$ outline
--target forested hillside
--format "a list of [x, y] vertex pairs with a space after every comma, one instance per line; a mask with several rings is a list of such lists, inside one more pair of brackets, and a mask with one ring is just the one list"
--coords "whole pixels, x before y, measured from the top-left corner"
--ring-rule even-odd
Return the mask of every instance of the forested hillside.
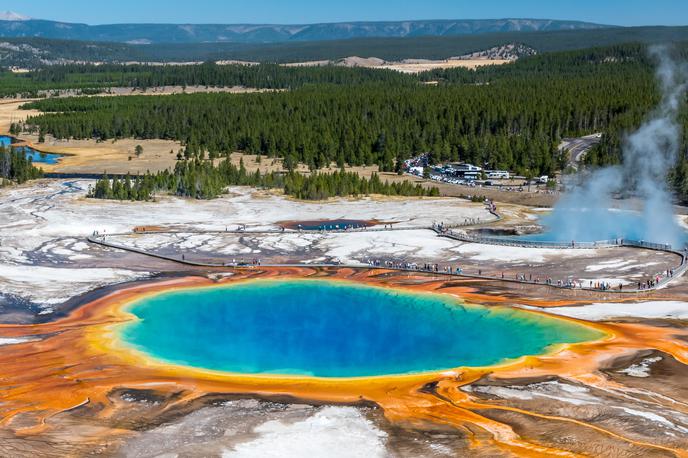
[[236, 64], [228, 65], [217, 65], [213, 63], [177, 66], [137, 65], [122, 65], [110, 64], [104, 65], [80, 64], [48, 66], [35, 71], [24, 73], [0, 72], [0, 97], [14, 96], [20, 94], [27, 96], [35, 96], [57, 90], [75, 89], [87, 92], [101, 92], [113, 87], [131, 87], [143, 89], [162, 86], [204, 86], [227, 87], [240, 86], [263, 89], [293, 89], [308, 84], [319, 84], [354, 85], [373, 82], [396, 86], [415, 82], [415, 78], [390, 70], [328, 66], [316, 67], [289, 67], [273, 64], [251, 65]]
[[[398, 76], [399, 80], [375, 82], [358, 77], [350, 83], [307, 85], [287, 92], [237, 95], [229, 94], [203, 94], [156, 97], [140, 96], [121, 98], [64, 98], [39, 101], [27, 107], [55, 113], [30, 118], [26, 127], [60, 137], [112, 139], [126, 137], [175, 139], [185, 143], [187, 157], [206, 155], [216, 158], [229, 151], [239, 150], [286, 158], [286, 163], [304, 162], [315, 169], [333, 162], [355, 165], [379, 164], [383, 170], [394, 170], [399, 162], [418, 153], [429, 152], [434, 161], [463, 160], [526, 174], [550, 174], [564, 165], [565, 158], [559, 156], [555, 148], [562, 137], [622, 129], [636, 125], [658, 100], [651, 62], [640, 45], [551, 54], [522, 59], [515, 64], [469, 71], [460, 69], [421, 75], [417, 79], [440, 81], [437, 86], [424, 85], [410, 77]], [[619, 150], [598, 153], [599, 162], [615, 160]], [[332, 69], [299, 69], [306, 74], [338, 72]]]
[[594, 47], [620, 45], [627, 43], [655, 44], [662, 43], [674, 43], [688, 40], [688, 26], [674, 27], [630, 27], [607, 29], [546, 32], [515, 32], [446, 37], [370, 38], [297, 43], [281, 43], [258, 45], [246, 45], [230, 43], [204, 44], [199, 43], [185, 45], [167, 44], [153, 45], [147, 48], [137, 47], [138, 51], [146, 54], [146, 59], [166, 61], [183, 60], [218, 60], [233, 59], [266, 62], [297, 62], [313, 60], [335, 60], [350, 56], [375, 57], [387, 60], [415, 59], [445, 59], [512, 43], [523, 44], [541, 53], [588, 49]]
[[118, 61], [123, 62], [142, 59], [148, 60], [138, 47], [121, 43], [100, 43], [50, 39], [29, 37], [23, 38], [12, 38], [2, 37], [0, 41], [0, 67], [8, 68], [12, 66], [26, 68], [37, 68], [45, 65], [62, 64], [79, 61], [88, 62]]

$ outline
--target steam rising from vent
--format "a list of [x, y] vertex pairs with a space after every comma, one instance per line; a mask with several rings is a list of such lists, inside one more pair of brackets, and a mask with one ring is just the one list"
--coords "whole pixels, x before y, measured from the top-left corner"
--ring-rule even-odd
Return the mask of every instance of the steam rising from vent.
[[[688, 64], [673, 62], [666, 47], [652, 47], [650, 53], [658, 62], [656, 74], [662, 90], [662, 101], [639, 129], [624, 139], [623, 148], [623, 165], [601, 169], [583, 176], [559, 202], [552, 213], [544, 222], [559, 241], [593, 241], [614, 238], [622, 238], [659, 243], [669, 243], [675, 247], [682, 246], [688, 238], [675, 220], [672, 207], [672, 196], [666, 185], [666, 176], [669, 169], [675, 164], [680, 144], [681, 131], [677, 121], [678, 113], [688, 85]], [[628, 210], [637, 208], [640, 203], [642, 216]], [[614, 201], [615, 196], [626, 200]], [[616, 205], [620, 210], [609, 210]]]

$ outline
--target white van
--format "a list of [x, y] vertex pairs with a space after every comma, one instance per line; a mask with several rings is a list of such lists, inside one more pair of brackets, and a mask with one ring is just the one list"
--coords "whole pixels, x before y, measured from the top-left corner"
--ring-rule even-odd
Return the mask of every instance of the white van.
[[510, 176], [509, 172], [505, 171], [493, 171], [488, 173], [487, 177], [491, 179], [505, 179], [509, 180]]

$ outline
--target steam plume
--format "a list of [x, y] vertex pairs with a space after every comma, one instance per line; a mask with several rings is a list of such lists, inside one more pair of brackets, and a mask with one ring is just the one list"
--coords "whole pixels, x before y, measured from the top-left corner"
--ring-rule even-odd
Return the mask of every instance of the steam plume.
[[[574, 240], [589, 241], [613, 238], [623, 238], [670, 244], [676, 247], [686, 242], [686, 236], [674, 218], [671, 192], [667, 189], [666, 178], [668, 170], [675, 164], [680, 144], [681, 131], [677, 120], [680, 107], [688, 86], [688, 65], [675, 62], [671, 57], [667, 47], [652, 47], [649, 52], [658, 62], [656, 73], [662, 92], [661, 102], [639, 129], [625, 138], [623, 144], [623, 164], [594, 171], [575, 185], [560, 201], [545, 222], [557, 239], [567, 241]], [[623, 210], [631, 209], [633, 203], [640, 204], [642, 217], [636, 213], [609, 210], [615, 205]], [[615, 197], [632, 197], [632, 200], [614, 201]]]

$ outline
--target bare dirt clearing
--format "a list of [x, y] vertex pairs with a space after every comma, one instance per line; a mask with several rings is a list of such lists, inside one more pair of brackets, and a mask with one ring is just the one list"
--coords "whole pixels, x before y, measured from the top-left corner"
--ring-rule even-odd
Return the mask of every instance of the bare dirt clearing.
[[436, 60], [422, 59], [407, 59], [400, 61], [386, 61], [382, 59], [371, 57], [366, 58], [356, 56], [352, 56], [336, 61], [330, 61], [326, 60], [316, 61], [308, 61], [283, 64], [288, 67], [310, 67], [332, 65], [348, 67], [353, 67], [394, 70], [404, 73], [413, 74], [431, 70], [440, 69], [462, 68], [473, 69], [484, 66], [491, 65], [501, 65], [513, 62], [513, 60], [507, 59], [477, 58], [463, 58]]
[[452, 59], [440, 61], [424, 60], [408, 61], [385, 63], [377, 68], [388, 69], [413, 74], [431, 70], [441, 69], [466, 68], [472, 70], [481, 67], [491, 65], [502, 65], [511, 62], [510, 60], [500, 59]]
[[0, 132], [5, 134], [9, 132], [11, 123], [24, 121], [29, 116], [36, 116], [42, 113], [36, 110], [20, 110], [19, 106], [36, 99], [7, 99], [0, 102]]
[[[105, 172], [113, 174], [133, 174], [162, 171], [174, 167], [177, 157], [177, 153], [182, 147], [181, 143], [169, 140], [147, 140], [125, 139], [114, 141], [99, 142], [94, 140], [56, 140], [50, 137], [46, 137], [46, 142], [38, 144], [37, 135], [22, 135], [22, 139], [27, 140], [30, 145], [39, 151], [67, 155], [56, 164], [40, 164], [44, 171], [62, 173], [101, 174]], [[135, 149], [137, 145], [141, 145], [144, 152], [138, 158], [135, 154]]]

